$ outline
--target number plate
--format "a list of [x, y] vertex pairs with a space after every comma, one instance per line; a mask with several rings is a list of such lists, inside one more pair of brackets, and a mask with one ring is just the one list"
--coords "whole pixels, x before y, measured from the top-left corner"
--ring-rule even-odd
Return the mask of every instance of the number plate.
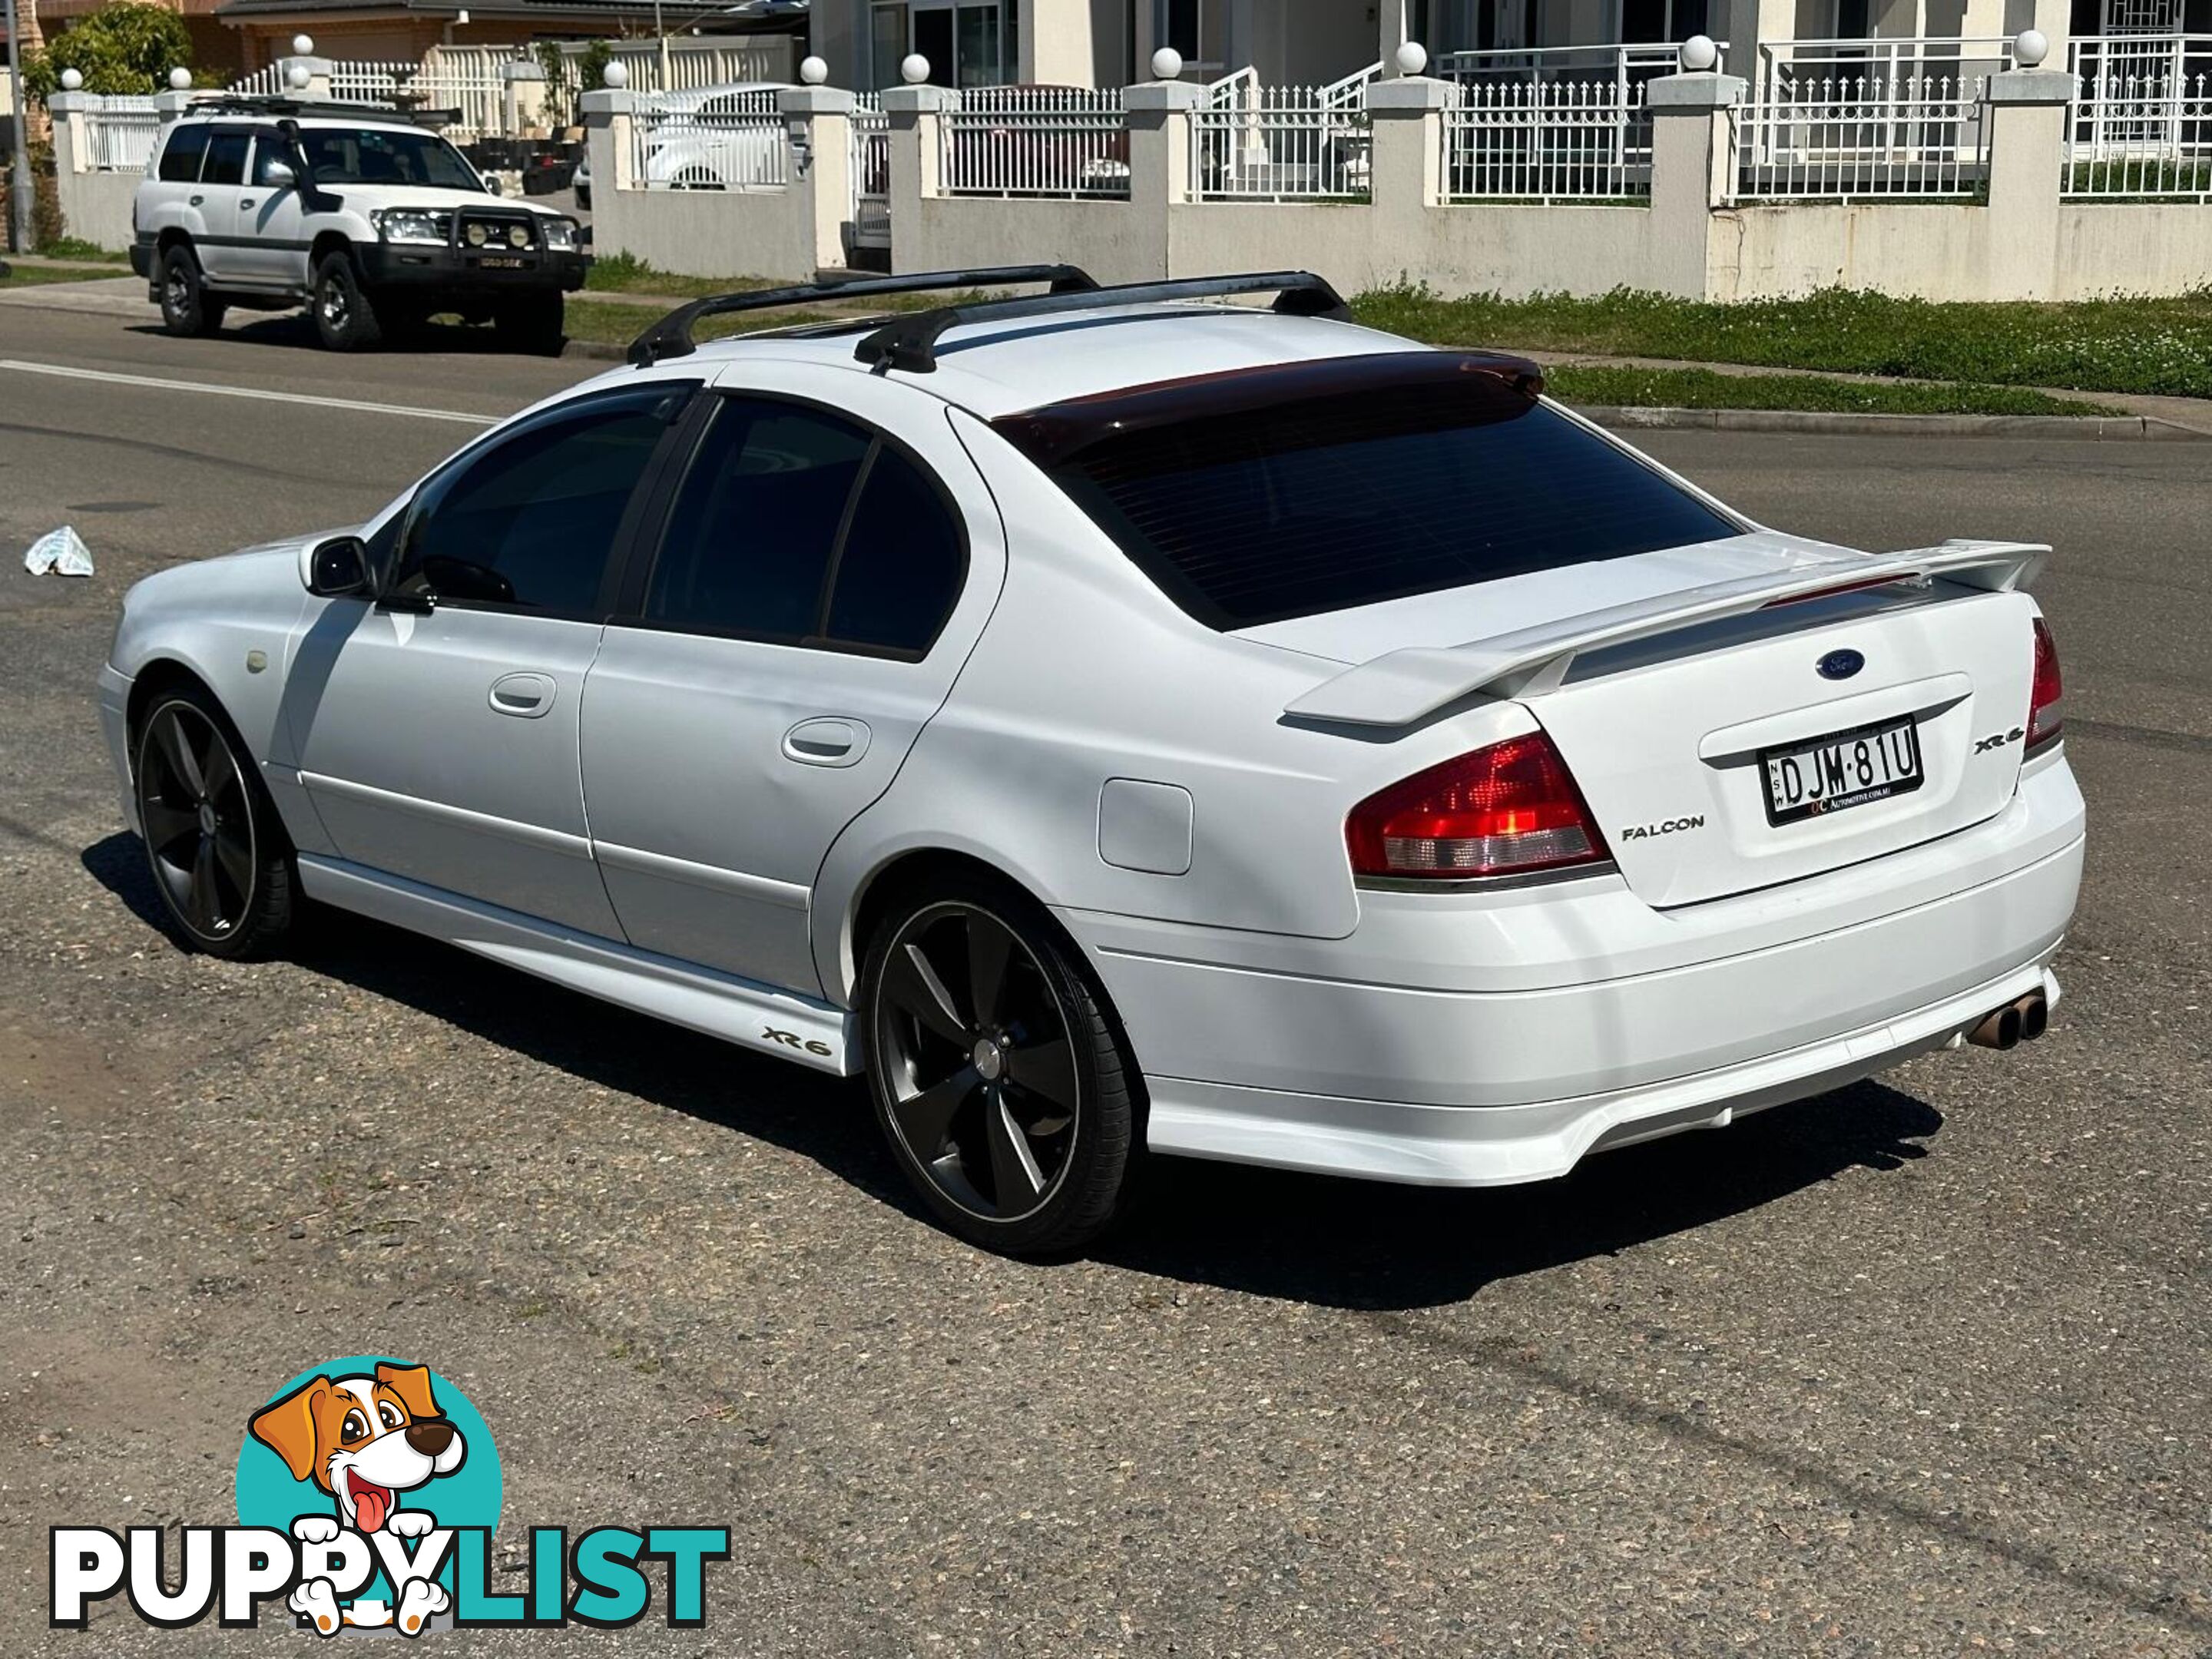
[[1907, 716], [1760, 752], [1769, 823], [1778, 824], [1847, 809], [1914, 790], [1924, 781], [1915, 719]]
[[504, 269], [522, 269], [529, 263], [525, 258], [518, 257], [499, 256], [485, 256], [477, 262], [484, 268]]

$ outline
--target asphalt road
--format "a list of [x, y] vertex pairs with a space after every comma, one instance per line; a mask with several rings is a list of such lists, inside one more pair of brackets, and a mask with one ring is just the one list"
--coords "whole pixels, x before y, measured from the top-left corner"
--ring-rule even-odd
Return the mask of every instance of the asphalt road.
[[[876, 1142], [861, 1095], [362, 921], [327, 919], [291, 962], [240, 967], [179, 953], [158, 929], [136, 843], [121, 833], [89, 697], [124, 587], [153, 568], [373, 509], [470, 430], [431, 418], [23, 373], [17, 362], [459, 411], [500, 412], [600, 367], [477, 354], [331, 359], [281, 321], [212, 342], [174, 342], [118, 320], [0, 306], [0, 1652], [299, 1651], [291, 1632], [160, 1632], [107, 1607], [83, 1638], [43, 1629], [48, 1526], [225, 1522], [245, 1417], [286, 1376], [332, 1355], [386, 1351], [428, 1362], [470, 1390], [504, 1459], [508, 1573], [528, 1524], [727, 1523], [735, 1558], [710, 1570], [704, 1630], [635, 1629], [625, 1644], [756, 1654], [2212, 1654], [2212, 1189], [2206, 806], [2212, 802], [2212, 601], [2204, 446], [1655, 434], [1649, 447], [1770, 522], [1878, 547], [1973, 532], [2049, 538], [2059, 549], [2042, 592], [2065, 658], [2069, 748], [2094, 814], [2090, 870], [2051, 1036], [2008, 1057], [1971, 1049], [1717, 1132], [1603, 1157], [1548, 1187], [1453, 1194], [1164, 1162], [1148, 1212], [1096, 1260], [1032, 1267], [977, 1254], [920, 1220]], [[15, 550], [60, 521], [76, 524], [100, 563], [89, 582], [27, 578]], [[565, 1650], [594, 1638], [526, 1632], [436, 1638], [461, 1649]]]

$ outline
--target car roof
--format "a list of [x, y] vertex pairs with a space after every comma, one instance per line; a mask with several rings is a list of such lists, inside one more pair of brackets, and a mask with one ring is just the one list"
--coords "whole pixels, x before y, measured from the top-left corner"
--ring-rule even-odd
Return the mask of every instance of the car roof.
[[[938, 339], [935, 371], [924, 375], [891, 369], [891, 374], [988, 420], [1026, 410], [1164, 381], [1325, 358], [1423, 349], [1417, 342], [1358, 324], [1218, 302], [1170, 301], [1056, 314], [1048, 312], [954, 327]], [[856, 327], [830, 334], [817, 331], [738, 337], [702, 343], [694, 357], [673, 359], [663, 367], [798, 360], [868, 374], [872, 368], [854, 356], [862, 331]]]
[[384, 128], [440, 135], [397, 112], [381, 113], [368, 111], [313, 114], [289, 111], [278, 112], [213, 105], [201, 109], [189, 109], [179, 115], [178, 125], [192, 122], [241, 125], [273, 125], [283, 119], [294, 119], [302, 129], [339, 128], [350, 131], [366, 128]]

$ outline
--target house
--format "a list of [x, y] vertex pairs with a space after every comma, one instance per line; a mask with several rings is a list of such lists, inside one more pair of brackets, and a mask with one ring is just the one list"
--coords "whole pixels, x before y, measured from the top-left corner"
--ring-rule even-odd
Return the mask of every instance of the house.
[[1186, 78], [1212, 79], [1249, 65], [1263, 84], [1323, 85], [1392, 58], [1401, 42], [1418, 40], [1428, 49], [1433, 73], [1474, 79], [1490, 69], [1547, 62], [1573, 72], [1662, 64], [1673, 46], [1700, 33], [1728, 45], [1726, 68], [1753, 79], [1777, 52], [1864, 63], [1863, 42], [1881, 62], [1924, 61], [1906, 42], [1940, 40], [1960, 41], [1996, 44], [2032, 27], [2060, 43], [2070, 33], [2163, 33], [2212, 27], [2212, 0], [812, 0], [811, 49], [829, 63], [831, 83], [876, 88], [896, 83], [902, 58], [917, 52], [931, 63], [931, 81], [954, 88], [1019, 82], [1114, 87], [1145, 78], [1155, 47], [1172, 45], [1184, 59]]

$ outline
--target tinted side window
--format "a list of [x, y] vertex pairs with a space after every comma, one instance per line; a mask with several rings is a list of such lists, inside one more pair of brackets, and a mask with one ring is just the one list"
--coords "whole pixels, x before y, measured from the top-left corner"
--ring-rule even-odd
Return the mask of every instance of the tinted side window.
[[628, 503], [665, 428], [663, 414], [670, 394], [664, 385], [555, 410], [465, 459], [427, 484], [410, 512], [392, 586], [396, 591], [573, 614], [597, 614], [601, 581]]
[[184, 123], [174, 127], [162, 152], [157, 177], [163, 182], [192, 182], [198, 179], [203, 155], [208, 145], [210, 129], [203, 123]]
[[200, 182], [210, 185], [238, 185], [243, 182], [250, 138], [245, 132], [217, 132], [209, 143], [206, 159]]
[[864, 428], [824, 412], [764, 399], [726, 398], [685, 476], [647, 588], [644, 613], [648, 618], [677, 625], [797, 640], [817, 634], [822, 594], [850, 495], [873, 440]]
[[839, 559], [825, 633], [838, 641], [920, 654], [930, 646], [958, 597], [966, 565], [962, 532], [951, 507], [924, 473], [888, 445], [878, 449], [866, 477]]
[[272, 163], [282, 162], [289, 165], [290, 160], [287, 147], [283, 139], [271, 135], [259, 137], [255, 142], [252, 160], [252, 181], [256, 186], [267, 187], [270, 183], [267, 172]]

